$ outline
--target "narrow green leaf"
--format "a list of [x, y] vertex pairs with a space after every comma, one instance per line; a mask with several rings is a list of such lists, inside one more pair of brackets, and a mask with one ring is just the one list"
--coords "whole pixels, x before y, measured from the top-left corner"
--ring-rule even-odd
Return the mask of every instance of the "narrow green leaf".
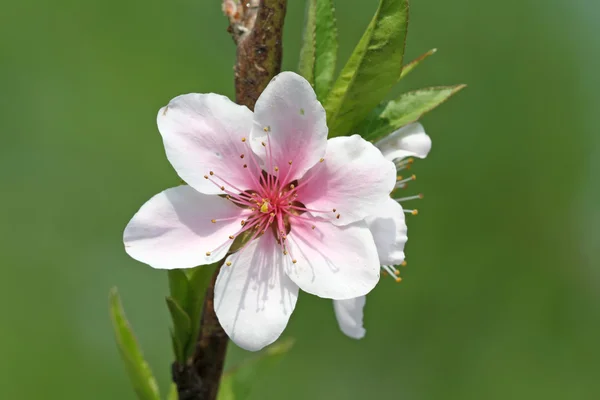
[[408, 0], [381, 0], [375, 15], [332, 88], [325, 104], [327, 115], [330, 137], [349, 134], [356, 126], [360, 124], [373, 108], [377, 106], [385, 97], [398, 79], [403, 60], [408, 21]]
[[222, 379], [218, 396], [218, 400], [241, 400], [246, 399], [257, 382], [261, 379], [269, 376], [270, 372], [277, 366], [283, 357], [293, 346], [294, 342], [291, 338], [275, 344], [266, 349], [257, 356], [246, 361], [231, 370], [226, 372]]
[[334, 12], [333, 0], [309, 0], [307, 4], [306, 22], [304, 36], [303, 46], [301, 51], [299, 71], [314, 87], [319, 100], [324, 101], [331, 87], [334, 77], [337, 58], [338, 47], [337, 28]]
[[160, 400], [159, 390], [154, 377], [148, 365], [145, 360], [126, 317], [116, 287], [110, 290], [109, 301], [110, 314], [119, 351], [124, 362], [131, 382], [139, 400]]
[[334, 78], [337, 59], [338, 47], [337, 27], [336, 25], [335, 12], [332, 0], [316, 0], [316, 22], [315, 43], [316, 47], [314, 72], [315, 88], [318, 100], [324, 101], [330, 91]]
[[167, 395], [167, 400], [179, 400], [178, 394], [177, 387], [175, 384], [171, 384], [168, 396]]
[[436, 47], [423, 54], [403, 67], [400, 75], [399, 80], [403, 79], [403, 78], [411, 72], [423, 61], [429, 57], [437, 52], [437, 51]]
[[316, 44], [315, 42], [316, 26], [316, 0], [309, 0], [307, 3], [307, 9], [305, 19], [305, 24], [303, 38], [303, 42], [300, 54], [300, 58], [298, 72], [314, 86], [314, 72]]
[[180, 305], [182, 309], [186, 310], [188, 305], [189, 290], [190, 290], [187, 276], [182, 270], [178, 269], [168, 270], [168, 275], [170, 292], [170, 296]]
[[186, 312], [190, 319], [191, 327], [190, 337], [193, 339], [188, 342], [185, 352], [186, 358], [192, 356], [195, 346], [195, 339], [199, 332], [201, 315], [207, 290], [213, 276], [217, 267], [218, 263], [198, 267], [191, 269], [185, 271], [188, 278], [189, 284], [188, 306]]
[[402, 94], [395, 100], [384, 103], [374, 110], [372, 114], [365, 120], [357, 130], [362, 137], [368, 140], [374, 141], [378, 140], [401, 127], [418, 120], [426, 113], [437, 107], [453, 95], [463, 89], [467, 85], [455, 85], [457, 86], [437, 87], [432, 87]]
[[191, 321], [188, 315], [172, 297], [167, 297], [166, 300], [168, 308], [170, 312], [173, 323], [173, 328], [172, 335], [174, 351], [178, 362], [185, 363], [186, 359], [186, 350], [188, 346], [188, 343], [191, 339]]

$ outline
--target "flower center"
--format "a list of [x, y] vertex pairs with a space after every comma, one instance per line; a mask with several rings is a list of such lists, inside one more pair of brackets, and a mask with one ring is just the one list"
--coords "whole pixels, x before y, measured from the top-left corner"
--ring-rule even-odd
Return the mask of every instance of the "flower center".
[[[317, 227], [313, 224], [315, 219], [311, 214], [305, 214], [308, 210], [312, 213], [324, 213], [325, 211], [310, 209], [297, 200], [298, 196], [298, 190], [306, 185], [311, 181], [312, 177], [305, 178], [300, 182], [294, 180], [290, 182], [290, 175], [292, 170], [293, 160], [289, 160], [287, 172], [283, 174], [278, 166], [274, 165], [270, 146], [265, 143], [261, 143], [266, 149], [266, 156], [265, 165], [261, 167], [245, 138], [241, 139], [248, 147], [247, 153], [240, 154], [240, 159], [251, 161], [253, 168], [248, 168], [248, 164], [242, 164], [253, 184], [252, 190], [242, 190], [211, 171], [203, 177], [209, 180], [219, 187], [225, 194], [225, 198], [237, 206], [250, 210], [247, 218], [241, 221], [241, 226], [237, 232], [229, 236], [229, 240], [238, 240], [240, 245], [231, 247], [233, 251], [243, 251], [250, 242], [271, 230], [283, 254], [291, 257], [293, 263], [297, 262], [290, 253], [287, 241], [293, 225], [304, 224], [310, 226], [313, 231]], [[236, 217], [220, 219], [211, 219], [212, 224], [227, 220], [230, 221]], [[230, 243], [225, 241], [220, 247]]]

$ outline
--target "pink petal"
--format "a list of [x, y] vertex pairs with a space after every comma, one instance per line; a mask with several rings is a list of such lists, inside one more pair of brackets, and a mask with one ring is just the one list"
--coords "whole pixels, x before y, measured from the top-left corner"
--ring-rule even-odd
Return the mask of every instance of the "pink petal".
[[388, 200], [379, 207], [376, 212], [365, 219], [366, 222], [374, 238], [381, 265], [399, 265], [405, 260], [404, 249], [407, 239], [407, 227], [405, 221], [405, 214], [400, 204], [389, 197]]
[[[303, 203], [307, 209], [320, 211], [310, 211], [314, 216], [330, 220], [337, 225], [345, 225], [363, 219], [367, 216], [376, 212], [379, 206], [388, 199], [396, 181], [396, 170], [394, 164], [390, 161], [385, 159], [377, 148], [357, 135], [349, 137], [336, 137], [328, 141], [327, 151], [324, 162], [313, 167], [299, 183], [297, 200]], [[305, 179], [307, 183], [303, 185]]]
[[237, 345], [247, 350], [256, 351], [274, 342], [281, 334], [286, 326], [297, 301], [298, 288], [283, 271], [284, 256], [277, 246], [273, 235], [269, 231], [259, 239], [252, 242], [242, 251], [228, 257], [227, 262], [231, 262], [230, 266], [222, 265], [215, 287], [215, 310], [220, 323], [227, 334]]
[[387, 136], [375, 144], [381, 151], [387, 160], [399, 160], [408, 157], [412, 157], [425, 158], [428, 154], [431, 148], [432, 143], [430, 138], [425, 132], [423, 126], [419, 123], [414, 123], [405, 126]]
[[[252, 170], [256, 176], [258, 170], [249, 158], [252, 152], [247, 141], [242, 143], [242, 138], [248, 137], [252, 126], [253, 113], [244, 106], [237, 105], [224, 96], [212, 94], [185, 94], [177, 97], [159, 111], [157, 118], [158, 127], [163, 138], [167, 157], [181, 178], [198, 191], [207, 194], [221, 194], [220, 185], [237, 192], [252, 188], [252, 180], [249, 174]], [[216, 184], [204, 178], [210, 171], [214, 171]], [[245, 163], [249, 168], [243, 168]]]
[[[240, 229], [240, 223], [247, 211], [218, 196], [201, 194], [188, 186], [178, 186], [159, 193], [146, 202], [133, 217], [125, 229], [123, 238], [126, 251], [132, 258], [159, 269], [191, 268], [200, 265], [210, 264], [223, 258], [231, 245], [229, 237]], [[210, 219], [220, 219], [228, 218], [231, 220], [214, 223]]]
[[351, 338], [356, 339], [362, 339], [365, 335], [366, 331], [363, 326], [363, 311], [366, 300], [366, 295], [346, 300], [334, 300], [333, 302], [335, 314], [340, 328], [342, 332]]
[[283, 178], [287, 176], [287, 183], [300, 178], [323, 157], [325, 153], [328, 131], [325, 112], [310, 84], [302, 77], [292, 72], [284, 72], [274, 77], [258, 99], [255, 107], [254, 122], [251, 136], [253, 149], [264, 161], [264, 169], [272, 174], [276, 166], [279, 170], [279, 176]]
[[296, 263], [286, 264], [286, 272], [290, 277], [302, 290], [321, 297], [339, 300], [353, 298], [367, 294], [378, 283], [380, 266], [377, 254], [377, 250], [371, 234], [365, 222], [361, 221], [341, 227], [332, 224], [326, 221], [315, 221], [310, 225], [291, 218], [291, 232], [287, 235], [288, 241], [289, 258], [296, 259]]

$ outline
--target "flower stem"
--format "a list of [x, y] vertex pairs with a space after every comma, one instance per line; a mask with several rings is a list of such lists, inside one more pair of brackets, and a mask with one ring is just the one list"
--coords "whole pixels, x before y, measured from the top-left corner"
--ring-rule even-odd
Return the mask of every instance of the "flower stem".
[[[229, 31], [237, 45], [237, 61], [235, 67], [236, 102], [253, 110], [257, 99], [270, 81], [281, 70], [283, 26], [287, 0], [243, 0], [240, 5], [237, 1], [224, 0], [224, 9], [230, 21]], [[219, 323], [214, 310], [214, 286], [221, 266], [215, 272], [207, 291], [194, 354], [184, 366], [176, 362], [172, 366], [172, 377], [177, 387], [179, 400], [216, 400], [227, 350], [228, 338]], [[230, 12], [232, 2], [235, 6], [234, 12]]]

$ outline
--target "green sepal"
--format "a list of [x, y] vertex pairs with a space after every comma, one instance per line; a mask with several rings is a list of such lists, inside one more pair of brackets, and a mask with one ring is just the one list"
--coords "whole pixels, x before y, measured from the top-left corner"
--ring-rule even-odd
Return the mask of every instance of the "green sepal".
[[128, 375], [138, 399], [143, 400], [160, 400], [160, 395], [158, 386], [149, 366], [145, 360], [141, 350], [130, 325], [125, 315], [117, 289], [113, 287], [109, 294], [109, 309], [116, 340], [120, 354], [124, 362], [126, 369]]

